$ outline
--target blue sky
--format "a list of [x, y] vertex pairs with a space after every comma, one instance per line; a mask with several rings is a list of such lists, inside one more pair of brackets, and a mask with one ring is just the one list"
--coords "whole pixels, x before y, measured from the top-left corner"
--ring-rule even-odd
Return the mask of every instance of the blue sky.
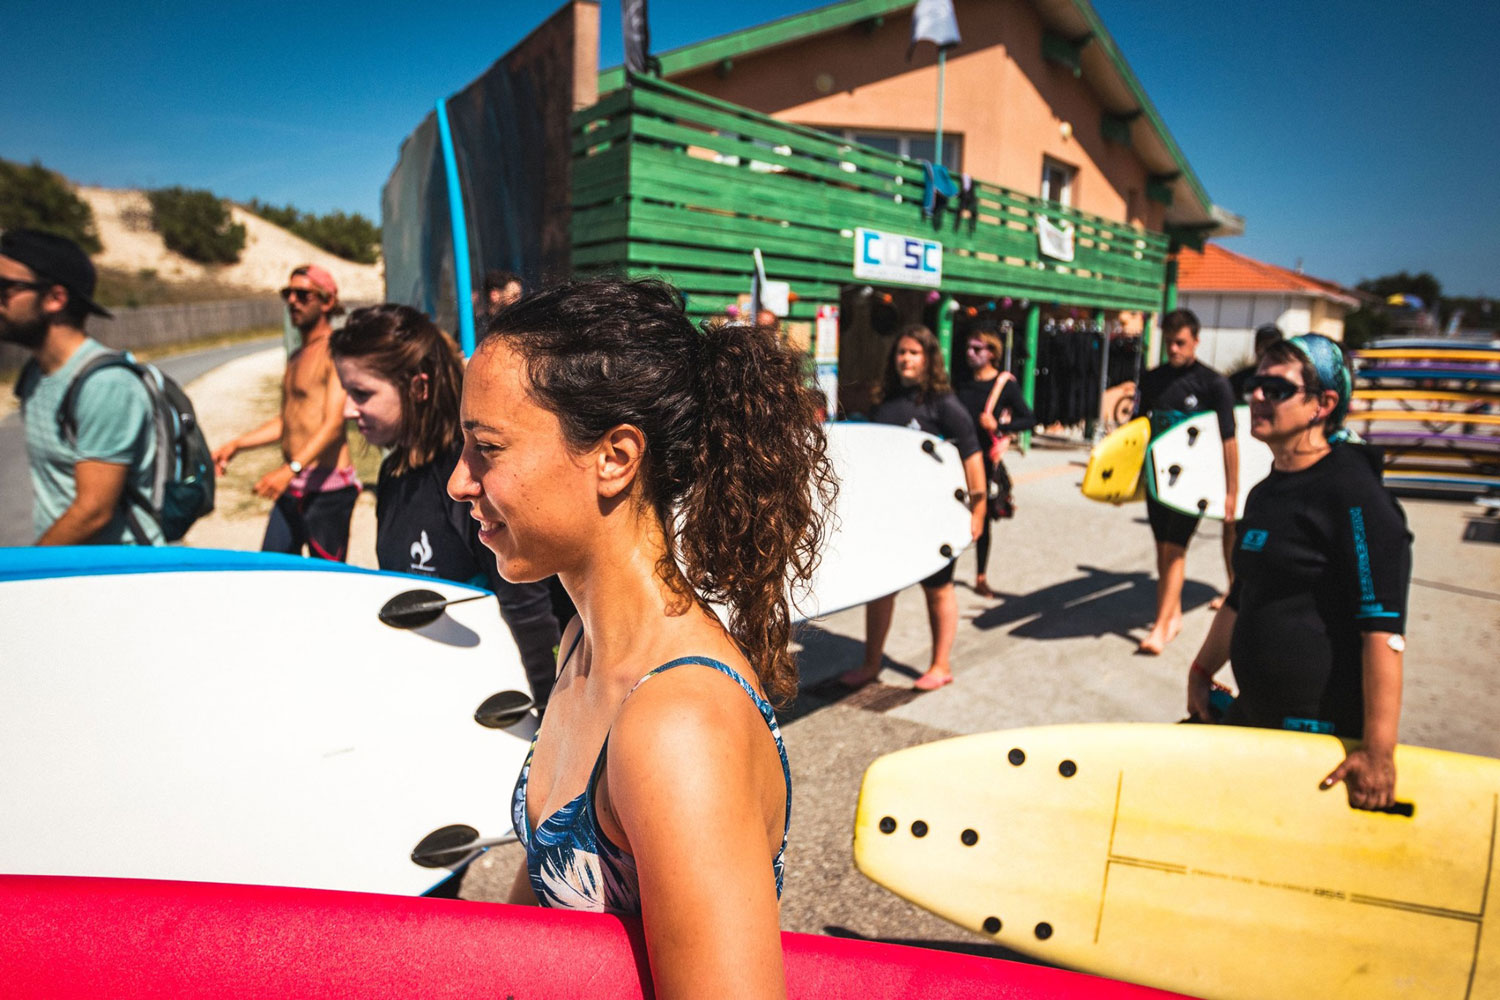
[[[1500, 43], [1500, 3], [1329, 0], [1320, 4], [1209, 2], [1201, 0], [1095, 0], [1095, 6], [1214, 200], [1247, 218], [1247, 235], [1224, 242], [1230, 249], [1346, 283], [1398, 270], [1431, 270], [1450, 294], [1500, 295], [1500, 122], [1494, 53]], [[41, 162], [83, 183], [150, 187], [180, 184], [316, 210], [344, 209], [378, 217], [379, 195], [401, 142], [438, 98], [460, 89], [555, 9], [553, 0], [411, 4], [334, 0], [316, 6], [165, 1], [151, 5], [94, 0], [13, 0], [5, 6], [6, 51], [0, 69], [0, 157]], [[663, 50], [814, 7], [810, 0], [768, 0], [732, 5], [656, 0], [650, 5], [653, 49]], [[602, 7], [602, 63], [620, 62], [618, 5], [607, 0]]]

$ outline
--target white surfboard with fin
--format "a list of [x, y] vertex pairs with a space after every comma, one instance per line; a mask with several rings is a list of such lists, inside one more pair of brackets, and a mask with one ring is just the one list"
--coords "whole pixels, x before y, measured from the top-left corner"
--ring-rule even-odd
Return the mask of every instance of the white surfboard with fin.
[[[1148, 487], [1153, 498], [1164, 505], [1185, 513], [1223, 520], [1226, 490], [1221, 439], [1216, 414], [1205, 412], [1196, 414], [1176, 424], [1153, 440], [1148, 449], [1147, 466], [1150, 471]], [[1251, 435], [1248, 406], [1235, 407], [1236, 438], [1239, 458], [1236, 510], [1242, 513], [1250, 489], [1270, 473], [1272, 457], [1269, 447]]]
[[[0, 550], [0, 630], [7, 642], [0, 689], [0, 871], [22, 874], [100, 875], [265, 884], [419, 894], [450, 874], [442, 867], [473, 855], [464, 845], [510, 833], [509, 794], [535, 728], [524, 670], [492, 594], [447, 581], [373, 572], [288, 556], [207, 550], [92, 548]], [[391, 599], [416, 589], [465, 602], [428, 612], [426, 625], [398, 629], [378, 616]], [[411, 858], [425, 837], [446, 827], [450, 854]]]

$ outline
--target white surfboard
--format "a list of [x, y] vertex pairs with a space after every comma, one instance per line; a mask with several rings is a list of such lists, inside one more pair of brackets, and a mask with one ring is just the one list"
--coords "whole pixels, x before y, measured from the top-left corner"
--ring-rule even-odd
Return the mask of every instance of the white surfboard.
[[[1223, 452], [1216, 413], [1206, 412], [1196, 414], [1176, 424], [1153, 440], [1149, 447], [1147, 465], [1152, 470], [1148, 485], [1154, 499], [1164, 505], [1189, 514], [1223, 520], [1226, 491], [1223, 462]], [[1236, 510], [1242, 513], [1249, 490], [1267, 476], [1271, 470], [1272, 454], [1268, 446], [1251, 435], [1248, 405], [1234, 407], [1239, 460]]]
[[[476, 712], [491, 696], [512, 691], [512, 703], [530, 694], [518, 653], [491, 594], [447, 581], [368, 571], [288, 556], [197, 550], [88, 547], [69, 549], [0, 549], [0, 634], [6, 636], [0, 688], [0, 871], [21, 874], [92, 875], [253, 883], [408, 894], [423, 892], [450, 874], [410, 859], [419, 842], [440, 828], [463, 824], [484, 840], [510, 833], [509, 796], [535, 726], [531, 714], [507, 731], [476, 723]], [[428, 625], [406, 631], [383, 624], [377, 614], [392, 597], [416, 589], [473, 601], [450, 606]], [[454, 843], [477, 839], [459, 830]]]
[[794, 618], [814, 619], [894, 593], [935, 573], [970, 544], [971, 515], [966, 503], [966, 479], [956, 446], [937, 437], [904, 427], [856, 422], [827, 424], [829, 454], [840, 489], [822, 550], [822, 558], [807, 595], [793, 590]]

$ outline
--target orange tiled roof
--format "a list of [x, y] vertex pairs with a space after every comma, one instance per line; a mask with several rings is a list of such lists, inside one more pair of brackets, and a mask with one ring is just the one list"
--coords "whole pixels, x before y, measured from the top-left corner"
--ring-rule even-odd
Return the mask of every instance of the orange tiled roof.
[[1238, 254], [1212, 243], [1207, 243], [1201, 252], [1185, 248], [1178, 253], [1178, 287], [1180, 291], [1253, 292], [1308, 295], [1343, 302], [1353, 306], [1359, 304], [1356, 295], [1334, 282], [1316, 278]]

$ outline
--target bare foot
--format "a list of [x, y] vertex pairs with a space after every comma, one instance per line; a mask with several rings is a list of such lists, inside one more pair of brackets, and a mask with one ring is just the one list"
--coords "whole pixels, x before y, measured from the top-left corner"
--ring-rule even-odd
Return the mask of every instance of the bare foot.
[[874, 667], [862, 666], [841, 673], [836, 679], [839, 684], [850, 689], [862, 688], [875, 680], [879, 674], [881, 669], [878, 665]]
[[1154, 624], [1147, 637], [1140, 642], [1138, 651], [1147, 655], [1160, 655], [1168, 644], [1175, 639], [1180, 632], [1182, 623], [1180, 619], [1174, 619], [1164, 626]]
[[950, 668], [932, 668], [914, 682], [913, 689], [920, 691], [933, 691], [952, 683], [954, 679]]
[[988, 585], [985, 577], [981, 576], [976, 578], [973, 590], [978, 596], [989, 599], [993, 599], [996, 595]]

